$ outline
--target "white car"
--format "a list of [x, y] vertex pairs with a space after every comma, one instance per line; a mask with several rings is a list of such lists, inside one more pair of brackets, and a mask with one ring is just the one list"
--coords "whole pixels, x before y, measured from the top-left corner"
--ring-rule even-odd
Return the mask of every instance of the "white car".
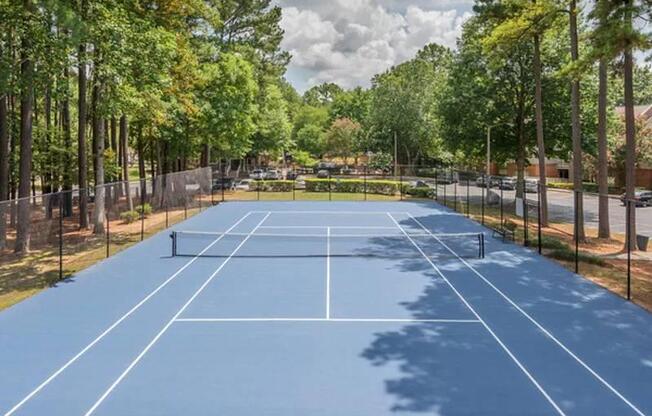
[[302, 190], [306, 188], [306, 186], [305, 177], [300, 175], [295, 179], [295, 183], [294, 188], [298, 190]]
[[275, 169], [270, 169], [272, 170], [268, 170], [265, 175], [265, 179], [272, 180], [277, 180], [281, 179], [281, 173], [280, 171]]
[[526, 179], [525, 184], [525, 191], [528, 193], [538, 193], [539, 189], [539, 181], [534, 179]]
[[261, 169], [254, 169], [250, 174], [250, 178], [256, 180], [261, 180], [265, 179], [265, 172]]
[[246, 191], [250, 190], [251, 185], [253, 181], [252, 179], [244, 179], [242, 180], [241, 180], [235, 184], [235, 189], [238, 190], [242, 190]]

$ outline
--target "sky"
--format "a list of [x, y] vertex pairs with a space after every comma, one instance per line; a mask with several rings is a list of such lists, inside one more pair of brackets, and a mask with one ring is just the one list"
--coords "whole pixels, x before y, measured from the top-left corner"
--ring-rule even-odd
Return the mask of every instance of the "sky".
[[303, 92], [313, 86], [326, 82], [334, 82], [345, 88], [368, 87], [373, 76], [395, 65], [413, 58], [418, 50], [428, 43], [435, 42], [451, 48], [455, 47], [456, 38], [460, 35], [462, 25], [471, 15], [472, 0], [274, 0], [284, 10], [281, 25], [285, 32], [282, 48], [293, 55], [286, 77], [298, 91]]

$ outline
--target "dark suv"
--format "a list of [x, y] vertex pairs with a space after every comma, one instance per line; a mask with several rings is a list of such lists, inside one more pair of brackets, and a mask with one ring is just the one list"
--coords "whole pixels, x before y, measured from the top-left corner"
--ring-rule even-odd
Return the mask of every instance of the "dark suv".
[[[634, 198], [636, 207], [643, 207], [652, 206], [652, 191], [644, 190], [636, 190]], [[624, 206], [626, 197], [624, 193], [620, 199]]]

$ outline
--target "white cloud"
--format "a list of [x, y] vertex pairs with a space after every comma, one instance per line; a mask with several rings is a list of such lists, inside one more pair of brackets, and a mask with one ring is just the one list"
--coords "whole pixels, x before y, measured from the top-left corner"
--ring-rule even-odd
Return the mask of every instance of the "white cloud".
[[367, 86], [374, 75], [411, 58], [426, 44], [434, 42], [453, 48], [460, 33], [462, 24], [470, 15], [468, 8], [471, 0], [424, 0], [408, 2], [393, 0], [335, 0], [329, 1], [289, 0], [277, 0], [278, 4], [283, 7], [283, 18], [281, 24], [286, 33], [282, 47], [293, 55], [289, 74], [301, 74], [302, 79], [291, 79], [301, 90], [323, 82], [335, 82], [344, 87]]

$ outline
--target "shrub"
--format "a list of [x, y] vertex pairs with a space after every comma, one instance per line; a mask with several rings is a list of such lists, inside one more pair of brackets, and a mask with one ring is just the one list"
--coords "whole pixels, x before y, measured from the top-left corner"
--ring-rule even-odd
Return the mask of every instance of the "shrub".
[[409, 195], [416, 198], [431, 199], [434, 197], [434, 190], [430, 188], [426, 187], [412, 187], [404, 185], [404, 192]]
[[[554, 189], [573, 190], [574, 188], [573, 183], [559, 182], [551, 182], [547, 184], [549, 188]], [[583, 191], [590, 193], [599, 193], [598, 184], [590, 182], [583, 182]], [[622, 191], [618, 188], [611, 185], [608, 189], [608, 193], [613, 194], [618, 194]]]
[[135, 211], [127, 211], [120, 214], [120, 218], [125, 224], [129, 224], [134, 222], [140, 219], [140, 214], [134, 210]]
[[293, 190], [294, 182], [285, 180], [272, 180], [270, 181], [256, 181], [252, 182], [250, 186], [250, 190], [256, 191], [267, 192], [290, 192]]
[[143, 205], [139, 205], [135, 207], [135, 212], [139, 215], [144, 214], [145, 218], [146, 217], [152, 213], [152, 208], [150, 204], [146, 203]]
[[[365, 192], [365, 181], [358, 179], [306, 179], [306, 192], [324, 192], [345, 193], [361, 193]], [[366, 192], [370, 194], [395, 195], [399, 192], [399, 182], [386, 180], [368, 180], [366, 183]]]

